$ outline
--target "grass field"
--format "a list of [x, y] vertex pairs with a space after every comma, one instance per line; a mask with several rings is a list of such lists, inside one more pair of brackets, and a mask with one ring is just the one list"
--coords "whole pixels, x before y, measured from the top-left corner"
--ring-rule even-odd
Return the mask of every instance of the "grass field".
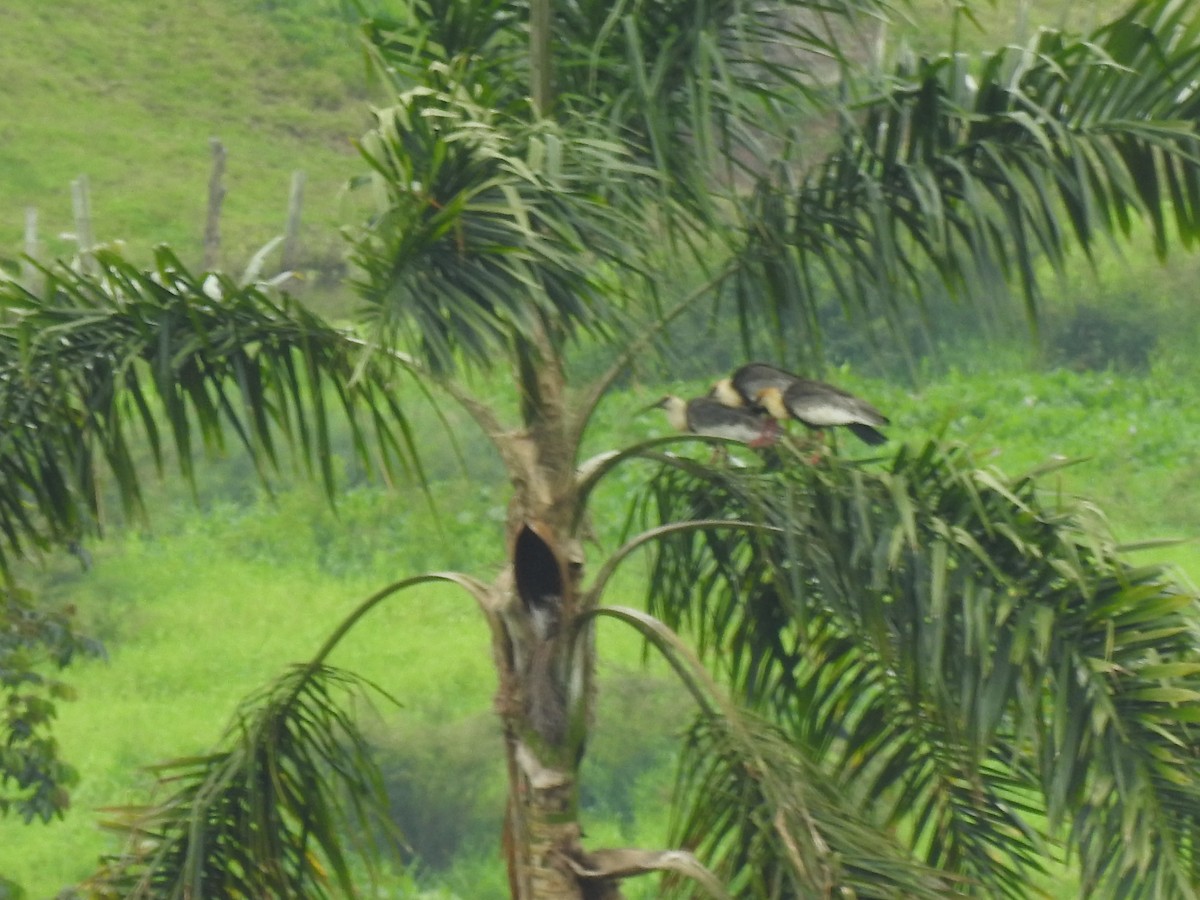
[[8, 4], [4, 12], [5, 51], [0, 57], [0, 122], [4, 122], [0, 151], [0, 257], [20, 252], [25, 207], [39, 209], [40, 234], [47, 257], [72, 252], [73, 225], [70, 182], [82, 174], [90, 178], [93, 227], [99, 241], [124, 240], [140, 259], [159, 241], [175, 245], [186, 260], [199, 261], [211, 164], [210, 138], [218, 137], [228, 150], [223, 221], [224, 264], [237, 269], [253, 250], [283, 231], [291, 172], [302, 169], [308, 176], [302, 236], [310, 263], [341, 254], [337, 226], [354, 218], [341, 190], [358, 165], [352, 142], [367, 126], [366, 73], [356, 57], [353, 29], [332, 11], [310, 3], [304, 32], [287, 25], [293, 18], [270, 14], [268, 4], [236, 0], [202, 0], [184, 5], [146, 5], [126, 0], [68, 0], [50, 5]]
[[[48, 258], [74, 252], [70, 182], [87, 174], [91, 185], [92, 227], [99, 241], [125, 240], [136, 258], [144, 258], [153, 244], [170, 242], [187, 262], [200, 260], [211, 158], [209, 138], [219, 137], [228, 150], [222, 263], [238, 270], [256, 249], [283, 231], [291, 172], [303, 169], [307, 176], [301, 268], [335, 268], [343, 250], [337, 227], [357, 220], [363, 209], [344, 194], [344, 184], [362, 169], [351, 142], [367, 128], [372, 94], [355, 36], [349, 4], [341, 0], [197, 0], [188, 4], [146, 5], [135, 0], [63, 0], [53, 4], [9, 3], [4, 10], [4, 53], [0, 54], [0, 257], [13, 259], [22, 251], [24, 209], [35, 206], [40, 214], [40, 237]], [[959, 44], [970, 51], [1010, 42], [1037, 24], [1089, 27], [1125, 5], [1115, 1], [1037, 0], [1028, 4], [978, 3], [973, 22], [959, 14]], [[946, 48], [935, 36], [946, 34], [960, 4], [949, 0], [914, 0], [897, 6], [903, 18], [893, 34], [922, 52]], [[378, 0], [367, 8], [386, 10], [399, 7], [399, 0]], [[945, 30], [927, 28], [930, 20], [948, 23]]]

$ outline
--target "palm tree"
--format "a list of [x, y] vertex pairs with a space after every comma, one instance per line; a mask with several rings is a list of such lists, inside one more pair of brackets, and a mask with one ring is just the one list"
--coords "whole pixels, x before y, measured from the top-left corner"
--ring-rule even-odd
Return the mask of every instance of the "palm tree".
[[[472, 595], [490, 627], [510, 788], [503, 843], [514, 898], [617, 897], [622, 878], [663, 870], [665, 891], [688, 897], [1026, 895], [1029, 877], [1065, 846], [1078, 856], [1084, 890], [1115, 896], [1191, 896], [1197, 891], [1195, 719], [1200, 690], [1194, 601], [1155, 569], [1128, 565], [1087, 512], [1045, 503], [1033, 478], [1008, 479], [935, 440], [880, 461], [808, 465], [786, 446], [739, 469], [664, 450], [675, 442], [714, 443], [697, 435], [658, 439], [582, 460], [579, 451], [593, 413], [619, 374], [652, 351], [673, 320], [707, 302], [732, 304], [748, 351], [767, 346], [783, 362], [820, 351], [821, 297], [836, 296], [849, 314], [899, 325], [947, 293], [983, 303], [1012, 281], [1035, 316], [1041, 267], [1148, 221], [1161, 252], [1200, 233], [1200, 143], [1195, 130], [1200, 22], [1175, 0], [1145, 0], [1083, 40], [1044, 31], [1026, 48], [878, 64], [851, 55], [888, 12], [873, 0], [780, 3], [767, 10], [738, 0], [548, 4], [548, 0], [414, 0], [401, 20], [367, 19], [366, 43], [393, 98], [360, 144], [379, 211], [354, 237], [355, 282], [371, 313], [357, 330], [338, 329], [258, 284], [190, 270], [166, 249], [147, 271], [100, 250], [95, 275], [53, 266], [39, 295], [5, 284], [0, 387], [0, 552], [6, 560], [94, 529], [102, 470], [133, 515], [142, 510], [132, 442], [143, 439], [161, 468], [173, 454], [186, 477], [200, 448], [235, 440], [266, 474], [292, 446], [333, 494], [331, 427], [341, 417], [364, 464], [421, 478], [420, 439], [405, 417], [407, 391], [422, 389], [463, 407], [482, 428], [511, 481], [504, 573], [490, 582], [462, 573], [415, 574], [367, 599], [313, 659], [246, 703], [217, 752], [168, 767], [173, 794], [128, 818], [134, 839], [93, 886], [143, 896], [322, 896], [355, 889], [346, 840], [386, 833], [372, 812], [369, 752], [341, 701], [364, 686], [324, 661], [337, 640], [380, 603], [418, 582], [443, 581]], [[673, 849], [586, 849], [579, 826], [578, 779], [595, 694], [593, 625], [602, 616], [633, 626], [670, 661], [698, 702], [679, 777]], [[585, 557], [589, 496], [614, 470], [650, 467], [632, 517], [640, 529], [592, 568]], [[652, 559], [645, 610], [609, 602], [613, 573], [641, 553]], [[514, 413], [483, 404], [464, 384], [463, 372], [513, 373]], [[570, 385], [571, 353], [581, 342], [612, 348], [612, 366], [586, 386]]]

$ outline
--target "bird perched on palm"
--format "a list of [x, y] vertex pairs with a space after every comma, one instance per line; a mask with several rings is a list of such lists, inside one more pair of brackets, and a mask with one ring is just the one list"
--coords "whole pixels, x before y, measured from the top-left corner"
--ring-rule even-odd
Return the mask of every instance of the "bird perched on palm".
[[889, 419], [868, 402], [846, 391], [826, 383], [802, 378], [770, 364], [755, 362], [740, 367], [731, 376], [716, 383], [710, 393], [710, 398], [733, 409], [760, 410], [780, 421], [795, 419], [811, 429], [846, 427], [860, 439], [872, 446], [884, 443], [888, 439], [877, 427], [889, 424]]
[[685, 400], [677, 396], [668, 394], [652, 406], [665, 410], [669, 424], [676, 430], [687, 433], [732, 439], [754, 447], [768, 446], [778, 439], [780, 432], [778, 424], [771, 417], [749, 408], [730, 406], [708, 397], [701, 397]]

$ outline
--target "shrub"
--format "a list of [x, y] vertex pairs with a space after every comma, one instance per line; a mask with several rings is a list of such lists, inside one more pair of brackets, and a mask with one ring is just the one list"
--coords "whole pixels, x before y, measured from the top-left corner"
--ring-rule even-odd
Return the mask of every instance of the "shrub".
[[1088, 305], [1083, 305], [1051, 317], [1047, 323], [1047, 353], [1051, 364], [1079, 370], [1116, 370], [1138, 372], [1146, 372], [1157, 344], [1157, 325], [1144, 309], [1134, 305], [1118, 309]]
[[380, 760], [392, 820], [398, 825], [407, 846], [408, 863], [439, 873], [451, 867], [459, 856], [494, 845], [501, 830], [505, 791], [502, 764], [495, 751], [502, 743], [495, 717], [486, 712], [454, 722], [436, 723], [402, 723], [390, 728], [379, 744]]

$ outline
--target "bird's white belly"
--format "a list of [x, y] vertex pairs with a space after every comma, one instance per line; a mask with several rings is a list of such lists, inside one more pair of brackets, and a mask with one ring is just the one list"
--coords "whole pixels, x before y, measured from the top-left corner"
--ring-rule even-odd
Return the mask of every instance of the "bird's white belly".
[[808, 424], [817, 427], [829, 427], [845, 425], [862, 422], [862, 417], [836, 405], [820, 403], [795, 405], [791, 411], [795, 417]]

